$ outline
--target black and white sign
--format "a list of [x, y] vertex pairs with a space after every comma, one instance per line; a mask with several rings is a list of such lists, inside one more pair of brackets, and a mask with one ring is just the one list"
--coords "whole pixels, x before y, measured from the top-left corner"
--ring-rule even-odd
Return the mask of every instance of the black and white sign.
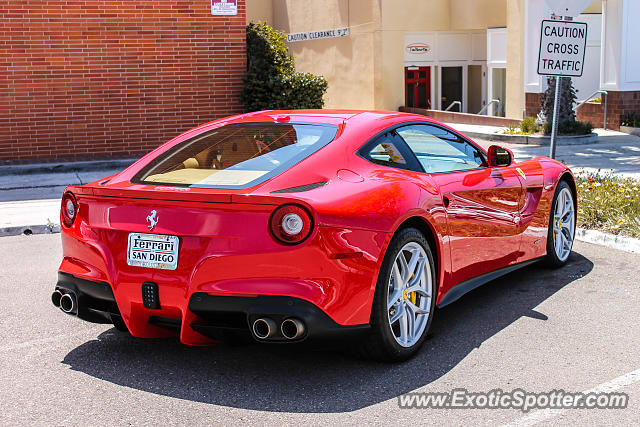
[[177, 268], [178, 261], [179, 241], [178, 236], [140, 233], [130, 233], [128, 238], [127, 259], [127, 264], [131, 266], [135, 266], [160, 269], [173, 270]]
[[238, 7], [237, 0], [211, 0], [211, 11], [212, 15], [237, 15], [238, 11]]
[[577, 77], [581, 77], [583, 73], [585, 52], [587, 37], [587, 23], [568, 21], [542, 20], [538, 70], [538, 74], [543, 75]]
[[341, 28], [321, 31], [307, 32], [288, 34], [287, 39], [288, 42], [294, 42], [311, 40], [329, 38], [333, 38], [340, 37], [349, 36], [349, 27], [344, 27], [346, 28]]

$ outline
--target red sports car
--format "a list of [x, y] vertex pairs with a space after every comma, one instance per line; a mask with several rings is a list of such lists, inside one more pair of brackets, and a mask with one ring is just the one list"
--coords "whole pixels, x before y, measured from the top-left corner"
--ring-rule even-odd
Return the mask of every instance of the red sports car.
[[514, 164], [511, 151], [493, 145], [487, 152], [461, 133], [423, 116], [390, 112], [304, 110], [257, 112], [221, 119], [185, 132], [147, 155], [122, 172], [91, 184], [69, 187], [63, 195], [61, 212], [63, 256], [52, 302], [63, 311], [91, 322], [109, 323], [140, 338], [178, 335], [184, 344], [203, 345], [244, 334], [262, 342], [293, 342], [330, 337], [348, 337], [372, 357], [383, 360], [404, 360], [416, 352], [424, 341], [436, 308], [449, 304], [474, 288], [511, 271], [540, 260], [559, 267], [567, 261], [575, 234], [576, 193], [573, 175], [566, 166], [544, 156]]

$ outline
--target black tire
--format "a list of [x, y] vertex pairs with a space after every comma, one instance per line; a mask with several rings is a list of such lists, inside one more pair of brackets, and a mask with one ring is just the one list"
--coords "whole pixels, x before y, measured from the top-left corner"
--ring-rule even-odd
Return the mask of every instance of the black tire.
[[[386, 362], [397, 362], [406, 360], [415, 355], [425, 341], [432, 322], [437, 294], [437, 279], [434, 260], [430, 247], [424, 236], [419, 230], [412, 228], [406, 228], [398, 232], [393, 238], [385, 254], [379, 275], [375, 292], [370, 321], [371, 327], [371, 332], [360, 345], [359, 351], [362, 356], [374, 360]], [[429, 261], [432, 279], [431, 300], [431, 305], [426, 326], [419, 340], [410, 347], [403, 347], [397, 342], [389, 324], [387, 304], [388, 299], [390, 274], [396, 258], [399, 252], [406, 244], [412, 242], [418, 243], [424, 250]]]
[[[563, 266], [567, 263], [569, 256], [565, 260], [561, 260], [556, 253], [555, 246], [553, 224], [554, 226], [554, 215], [558, 200], [558, 196], [563, 189], [568, 189], [573, 201], [574, 217], [575, 219], [577, 217], [575, 196], [570, 186], [565, 180], [561, 180], [558, 184], [555, 191], [553, 201], [549, 215], [549, 221], [547, 241], [547, 247], [546, 245], [547, 253], [545, 259], [545, 264], [552, 268], [558, 268]], [[575, 233], [576, 221], [574, 222], [573, 232], [575, 241]]]

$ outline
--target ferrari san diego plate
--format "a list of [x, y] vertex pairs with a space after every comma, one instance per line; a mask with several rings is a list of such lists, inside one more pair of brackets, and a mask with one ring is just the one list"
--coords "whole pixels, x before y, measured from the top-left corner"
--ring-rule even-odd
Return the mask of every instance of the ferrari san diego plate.
[[179, 240], [178, 236], [139, 233], [130, 233], [128, 238], [127, 261], [127, 265], [170, 270], [176, 270], [178, 261]]

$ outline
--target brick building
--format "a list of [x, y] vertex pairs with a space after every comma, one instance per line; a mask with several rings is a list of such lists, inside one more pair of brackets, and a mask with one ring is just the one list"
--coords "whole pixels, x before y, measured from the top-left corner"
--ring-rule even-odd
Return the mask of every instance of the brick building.
[[212, 16], [210, 0], [66, 0], [4, 0], [0, 5], [0, 163], [14, 163], [45, 160], [139, 155], [146, 152], [185, 130], [204, 122], [243, 111], [238, 99], [246, 63], [245, 40], [246, 9], [244, 0], [238, 0], [237, 15]]

